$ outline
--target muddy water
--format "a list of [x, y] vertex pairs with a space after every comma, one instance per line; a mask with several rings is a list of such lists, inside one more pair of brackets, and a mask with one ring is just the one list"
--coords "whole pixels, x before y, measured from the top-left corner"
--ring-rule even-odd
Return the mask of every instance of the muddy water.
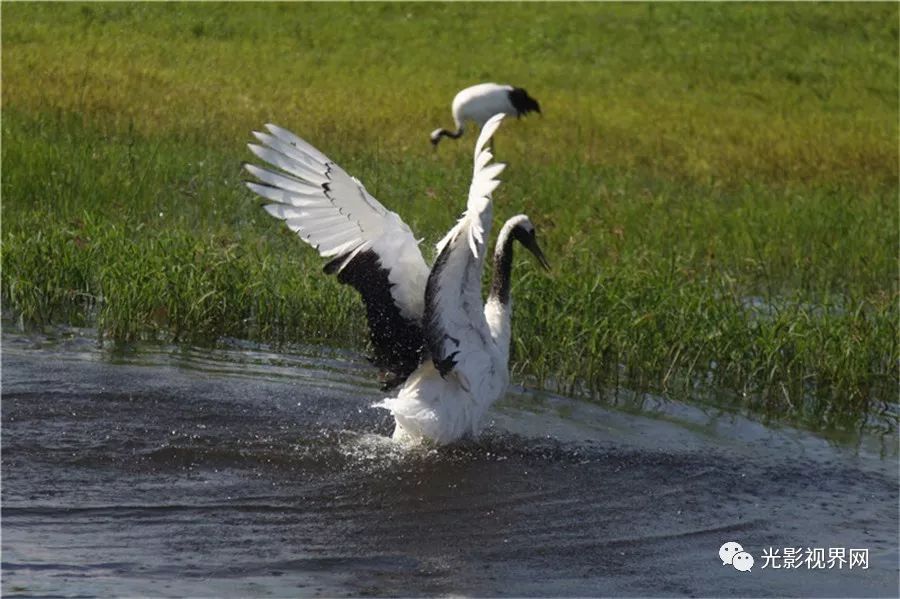
[[[278, 353], [237, 346], [215, 352], [152, 347], [107, 350], [76, 334], [59, 339], [4, 335], [2, 347], [2, 590], [4, 595], [305, 596], [387, 595], [570, 596], [620, 595], [811, 596], [896, 596], [898, 589], [897, 437], [864, 438], [848, 448], [792, 429], [771, 429], [734, 415], [665, 402], [648, 411], [631, 414], [573, 400], [518, 390], [492, 412], [492, 423], [482, 438], [450, 448], [403, 450], [390, 444], [391, 419], [369, 405], [381, 397], [363, 360], [352, 354], [311, 352]], [[771, 548], [868, 548], [868, 569], [763, 569], [762, 552]], [[717, 551], [725, 541], [738, 541], [756, 560], [750, 573], [723, 566]]]

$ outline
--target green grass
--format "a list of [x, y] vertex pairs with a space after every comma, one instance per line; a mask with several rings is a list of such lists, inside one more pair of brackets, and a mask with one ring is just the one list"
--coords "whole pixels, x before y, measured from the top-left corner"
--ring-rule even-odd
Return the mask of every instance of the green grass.
[[30, 323], [95, 324], [103, 337], [212, 343], [224, 336], [280, 342], [307, 341], [358, 347], [366, 329], [362, 309], [353, 292], [320, 273], [322, 259], [259, 209], [260, 202], [239, 184], [250, 130], [270, 121], [292, 128], [342, 164], [430, 243], [436, 241], [462, 210], [471, 169], [472, 134], [432, 152], [426, 134], [450, 121], [448, 105], [456, 89], [482, 80], [516, 81], [540, 99], [545, 117], [504, 124], [498, 139], [498, 159], [510, 163], [494, 201], [497, 221], [522, 211], [532, 216], [554, 271], [547, 277], [523, 256], [516, 263], [513, 370], [520, 381], [609, 400], [621, 389], [652, 389], [698, 402], [709, 398], [815, 428], [854, 428], [898, 396], [898, 108], [898, 5], [359, 4], [350, 5], [2, 4], [2, 293], [4, 309]]

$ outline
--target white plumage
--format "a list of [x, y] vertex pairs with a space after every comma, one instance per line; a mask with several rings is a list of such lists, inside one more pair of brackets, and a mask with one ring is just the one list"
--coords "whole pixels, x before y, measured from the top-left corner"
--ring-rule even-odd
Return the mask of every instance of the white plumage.
[[456, 127], [455, 132], [441, 128], [435, 129], [430, 136], [432, 144], [436, 146], [444, 136], [457, 140], [464, 132], [466, 123], [471, 122], [482, 128], [488, 120], [496, 114], [519, 117], [530, 112], [540, 112], [540, 107], [537, 101], [528, 95], [527, 91], [522, 88], [494, 83], [482, 83], [464, 89], [457, 93], [451, 105], [452, 116]]
[[245, 168], [261, 182], [247, 182], [249, 188], [272, 203], [264, 208], [285, 223], [323, 256], [333, 258], [324, 269], [359, 291], [366, 305], [375, 364], [383, 370], [389, 388], [403, 383], [398, 395], [376, 404], [390, 410], [396, 419], [395, 438], [449, 443], [477, 430], [487, 408], [504, 393], [508, 383], [508, 261], [506, 271], [506, 301], [496, 304], [492, 287], [491, 320], [506, 328], [506, 333], [490, 328], [481, 294], [481, 276], [485, 259], [485, 241], [492, 224], [491, 194], [505, 165], [491, 164], [492, 154], [485, 147], [504, 117], [500, 113], [486, 123], [476, 143], [472, 181], [464, 214], [437, 246], [438, 256], [432, 269], [428, 269], [409, 226], [370, 195], [362, 184], [320, 152], [287, 130], [267, 124], [268, 133], [253, 133], [263, 145], [249, 144], [252, 152], [282, 173], [246, 164]]
[[[481, 260], [467, 248], [468, 230], [485, 217], [490, 218], [490, 205], [479, 213], [479, 219], [464, 218], [454, 229], [456, 234], [448, 240], [432, 270], [426, 293], [426, 330], [433, 359], [423, 364], [410, 378], [396, 397], [383, 400], [379, 405], [392, 411], [396, 421], [394, 438], [399, 441], [415, 442], [427, 439], [441, 443], [449, 443], [466, 436], [477, 435], [489, 407], [504, 395], [509, 381], [508, 365], [511, 328], [510, 281], [513, 239], [519, 241], [534, 254], [545, 268], [550, 268], [537, 243], [533, 225], [526, 215], [513, 216], [505, 223], [495, 245], [493, 282], [487, 303], [483, 303], [481, 296]], [[478, 254], [483, 256], [484, 243], [477, 243]]]
[[372, 250], [380, 259], [383, 267], [389, 271], [393, 299], [407, 318], [421, 319], [424, 305], [422, 292], [429, 272], [412, 232], [397, 214], [388, 210], [366, 191], [364, 185], [308, 143], [287, 130], [268, 123], [267, 128], [272, 135], [254, 131], [254, 136], [265, 145], [248, 144], [250, 149], [257, 157], [295, 177], [286, 176], [245, 163], [245, 169], [264, 184], [246, 182], [247, 187], [262, 197], [277, 203], [265, 205], [265, 211], [283, 221], [306, 242], [314, 247], [323, 257], [340, 256], [339, 271], [361, 252]]

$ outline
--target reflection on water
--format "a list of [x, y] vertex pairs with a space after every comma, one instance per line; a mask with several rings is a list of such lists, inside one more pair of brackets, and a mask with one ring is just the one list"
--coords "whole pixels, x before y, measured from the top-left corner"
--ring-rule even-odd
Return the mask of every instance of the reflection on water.
[[[370, 406], [381, 397], [365, 361], [350, 353], [320, 350], [274, 353], [241, 344], [215, 351], [152, 347], [99, 350], [94, 341], [76, 336], [57, 341], [6, 335], [3, 339], [3, 595], [505, 595], [894, 595], [898, 575], [896, 436], [866, 437], [849, 448], [791, 429], [772, 429], [731, 414], [660, 401], [651, 412], [629, 413], [555, 396], [518, 390], [492, 412], [492, 424], [481, 438], [447, 448], [400, 448], [388, 440], [393, 425], [387, 414]], [[770, 547], [864, 547], [871, 551], [868, 571], [761, 570], [761, 550]], [[751, 574], [720, 566], [718, 546], [732, 539], [758, 557]]]

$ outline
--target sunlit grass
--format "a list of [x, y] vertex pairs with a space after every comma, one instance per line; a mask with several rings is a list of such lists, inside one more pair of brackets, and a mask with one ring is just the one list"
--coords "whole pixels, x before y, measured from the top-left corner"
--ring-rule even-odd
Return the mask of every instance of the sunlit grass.
[[456, 88], [489, 79], [522, 83], [541, 101], [545, 116], [505, 124], [498, 138], [499, 159], [510, 163], [495, 197], [497, 220], [525, 211], [533, 218], [554, 270], [548, 277], [522, 256], [515, 265], [515, 376], [566, 391], [610, 398], [618, 385], [658, 389], [690, 399], [713, 387], [753, 410], [817, 427], [854, 425], [898, 392], [897, 293], [897, 5], [379, 5], [4, 4], [2, 157], [3, 307], [31, 323], [96, 324], [104, 337], [212, 342], [225, 335], [275, 341], [309, 341], [361, 347], [366, 327], [354, 293], [319, 273], [323, 261], [263, 211], [239, 182], [250, 130], [272, 120], [293, 129], [336, 159], [427, 240], [425, 252], [461, 211], [470, 174], [472, 134], [433, 153], [426, 136], [434, 126], [450, 124], [448, 104]]

